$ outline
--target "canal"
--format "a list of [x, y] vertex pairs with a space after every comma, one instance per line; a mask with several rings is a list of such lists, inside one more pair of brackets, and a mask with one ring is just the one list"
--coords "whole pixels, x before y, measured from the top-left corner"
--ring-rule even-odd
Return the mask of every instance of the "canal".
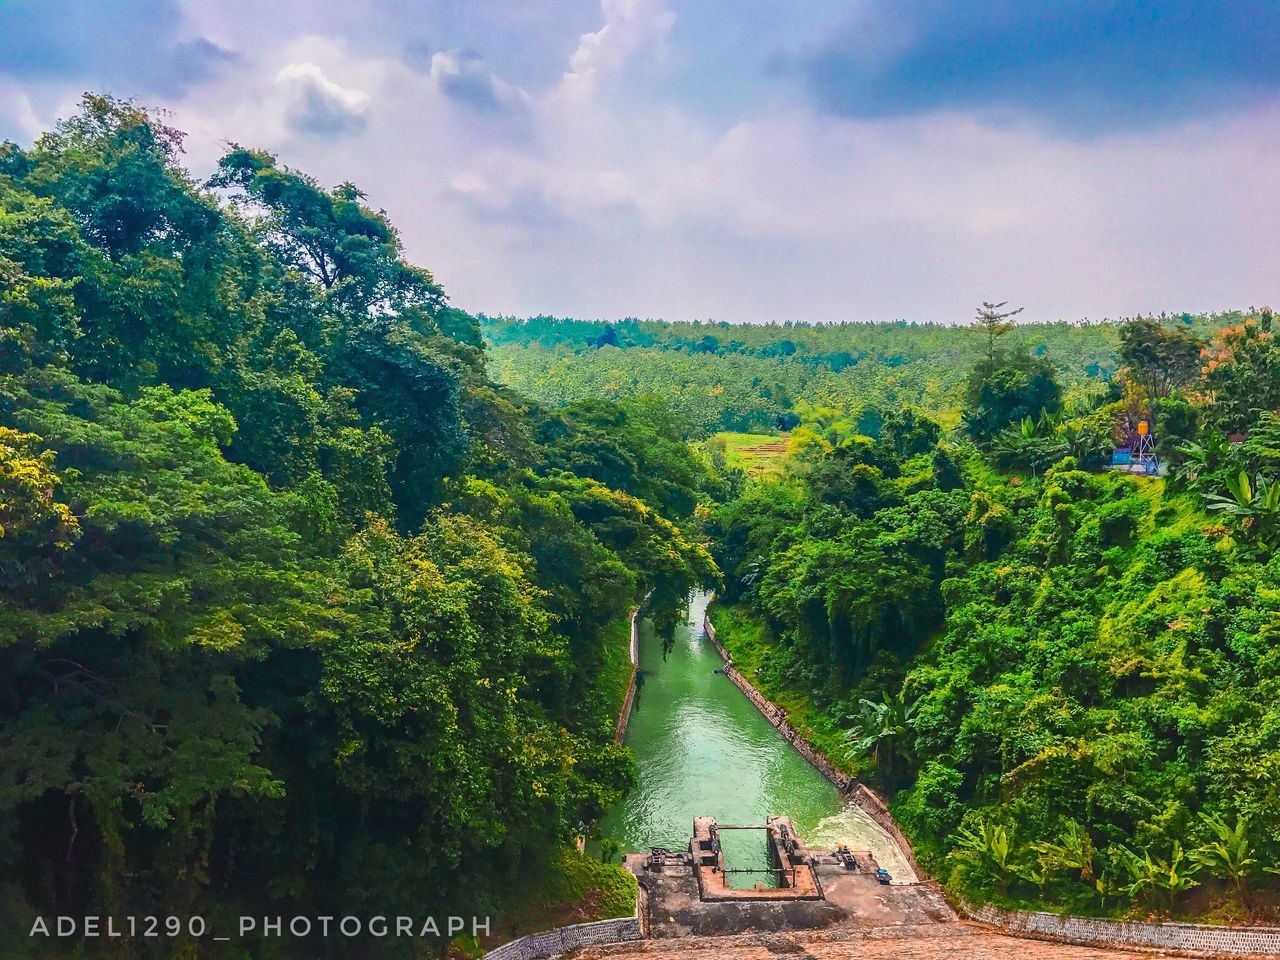
[[[696, 593], [691, 599], [686, 622], [677, 628], [674, 647], [664, 660], [661, 640], [646, 621], [641, 624], [639, 650], [640, 685], [625, 740], [637, 757], [638, 785], [601, 820], [601, 836], [617, 840], [626, 852], [642, 852], [655, 845], [678, 850], [687, 848], [695, 815], [711, 815], [723, 824], [764, 824], [767, 814], [788, 814], [799, 834], [814, 849], [827, 849], [844, 842], [854, 849], [868, 849], [896, 880], [909, 881], [914, 878], [894, 843], [859, 807], [845, 803], [834, 786], [792, 748], [720, 670], [724, 663], [705, 637], [702, 623], [709, 596]], [[727, 868], [755, 868], [767, 866], [764, 835], [755, 831], [729, 831], [722, 835]], [[748, 887], [765, 876], [735, 875], [735, 886]]]

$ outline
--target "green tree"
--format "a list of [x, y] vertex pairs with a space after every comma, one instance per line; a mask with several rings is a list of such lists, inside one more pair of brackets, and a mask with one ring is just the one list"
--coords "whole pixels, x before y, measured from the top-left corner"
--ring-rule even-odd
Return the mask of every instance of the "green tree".
[[1201, 353], [1207, 343], [1186, 330], [1167, 328], [1158, 322], [1148, 318], [1139, 318], [1128, 322], [1120, 329], [1120, 359], [1150, 400], [1162, 399], [1198, 379], [1201, 363]]
[[1024, 350], [1011, 353], [997, 352], [993, 357], [980, 360], [971, 371], [966, 386], [963, 420], [968, 435], [980, 443], [988, 443], [1003, 429], [1029, 418], [1034, 422], [1046, 412], [1055, 414], [1061, 407], [1061, 392], [1052, 365], [1040, 358], [1034, 358]]
[[1021, 307], [1006, 311], [1007, 301], [995, 303], [985, 301], [976, 309], [976, 317], [970, 327], [986, 340], [986, 358], [989, 364], [994, 365], [997, 351], [997, 340], [1015, 328], [1017, 324], [1011, 319], [1025, 310]]
[[892, 696], [886, 691], [880, 703], [864, 698], [859, 698], [859, 712], [847, 718], [854, 722], [844, 736], [855, 754], [874, 753], [877, 773], [886, 790], [892, 792], [899, 784], [899, 763], [911, 759], [913, 734], [911, 723], [916, 707], [915, 702], [906, 700], [904, 691]]

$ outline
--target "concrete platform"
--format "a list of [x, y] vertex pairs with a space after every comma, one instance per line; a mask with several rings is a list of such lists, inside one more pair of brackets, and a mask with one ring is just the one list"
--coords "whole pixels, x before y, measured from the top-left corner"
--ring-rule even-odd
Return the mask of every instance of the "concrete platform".
[[647, 932], [652, 940], [717, 937], [750, 932], [825, 931], [831, 934], [860, 934], [868, 931], [956, 923], [957, 917], [936, 888], [926, 883], [885, 885], [876, 880], [877, 863], [868, 851], [810, 851], [792, 830], [786, 817], [769, 817], [774, 857], [784, 874], [783, 886], [765, 890], [732, 890], [724, 882], [724, 859], [716, 842], [717, 826], [712, 818], [698, 818], [688, 851], [655, 850], [650, 855], [630, 855], [624, 862], [645, 890]]

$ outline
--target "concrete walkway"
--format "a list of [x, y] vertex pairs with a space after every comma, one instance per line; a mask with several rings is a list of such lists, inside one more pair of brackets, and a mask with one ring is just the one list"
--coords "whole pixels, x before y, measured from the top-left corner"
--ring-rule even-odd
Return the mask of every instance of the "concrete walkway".
[[1004, 936], [976, 923], [958, 922], [873, 930], [857, 935], [848, 931], [826, 936], [821, 932], [755, 933], [726, 937], [695, 937], [677, 940], [652, 940], [583, 949], [571, 955], [574, 960], [757, 960], [1150, 960], [1153, 954], [1063, 945]]

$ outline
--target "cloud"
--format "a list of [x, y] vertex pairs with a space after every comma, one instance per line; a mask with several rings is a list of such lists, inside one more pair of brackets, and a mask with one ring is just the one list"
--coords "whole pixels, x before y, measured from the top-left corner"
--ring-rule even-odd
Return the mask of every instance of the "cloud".
[[83, 87], [110, 88], [118, 94], [175, 96], [214, 77], [223, 66], [235, 60], [236, 55], [201, 36], [190, 34], [177, 0], [124, 0], [110, 4], [87, 0], [53, 4], [44, 0], [8, 0], [0, 5], [0, 72], [25, 81], [70, 81]]
[[[860, 0], [861, 22], [844, 0], [813, 0], [803, 6], [806, 28], [729, 0], [684, 7], [679, 21], [657, 0], [564, 6], [548, 0], [520, 4], [431, 6], [432, 17], [391, 2], [358, 10], [326, 0], [262, 6], [249, 0], [185, 1], [189, 19], [172, 27], [178, 43], [198, 37], [237, 51], [238, 64], [168, 97], [144, 97], [190, 133], [186, 158], [197, 177], [207, 175], [228, 141], [265, 148], [326, 184], [355, 181], [398, 225], [410, 258], [429, 267], [463, 309], [522, 314], [699, 317], [736, 321], [913, 319], [964, 322], [981, 299], [1011, 299], [1042, 319], [1220, 308], [1274, 301], [1280, 207], [1280, 106], [1261, 93], [1133, 121], [1081, 135], [1043, 80], [1038, 95], [1016, 88], [1035, 80], [1034, 61], [1015, 41], [1023, 10], [979, 0], [982, 26], [963, 29], [947, 5], [906, 5]], [[81, 84], [52, 85], [33, 72], [23, 82], [0, 77], [0, 121], [27, 134], [73, 106]], [[828, 102], [812, 72], [819, 57], [837, 53], [888, 90], [884, 105]], [[1065, 23], [1079, 23], [1073, 4], [1036, 3], [1041, 31], [1059, 38], [1057, 70], [1066, 85], [1098, 90], [1066, 51]], [[949, 85], [918, 90], [895, 79], [923, 51], [946, 52], [940, 32], [973, 54], [947, 53]], [[731, 83], [748, 91], [726, 109], [707, 101], [706, 77], [732, 60]], [[778, 49], [813, 51], [781, 73], [766, 66]], [[1265, 79], [1272, 64], [1256, 56], [1250, 69]], [[408, 62], [410, 38], [431, 54]], [[985, 43], [1002, 72], [972, 52]], [[1182, 63], [1188, 75], [1213, 74], [1202, 64]]]
[[855, 118], [893, 117], [947, 109], [977, 111], [995, 122], [1031, 118], [1061, 132], [1090, 135], [1122, 129], [1172, 123], [1251, 107], [1280, 94], [1280, 5], [1268, 0], [1237, 0], [1223, 4], [1188, 0], [1124, 3], [1096, 0], [1049, 4], [1022, 0], [924, 0], [912, 3], [865, 0], [830, 39], [796, 62], [818, 107], [833, 114]]
[[598, 30], [582, 34], [563, 78], [563, 85], [566, 89], [589, 93], [594, 89], [599, 77], [619, 70], [633, 54], [644, 46], [666, 36], [674, 24], [677, 16], [660, 0], [600, 0], [605, 22]]
[[322, 135], [344, 134], [364, 129], [370, 96], [361, 90], [344, 87], [328, 78], [320, 67], [312, 62], [287, 64], [276, 76], [276, 85], [284, 91], [286, 96], [286, 120], [293, 129], [301, 132]]
[[524, 91], [503, 80], [488, 70], [482, 59], [474, 54], [456, 50], [434, 52], [430, 62], [430, 76], [438, 91], [450, 100], [479, 111], [501, 111], [526, 107], [530, 101], [529, 95]]

